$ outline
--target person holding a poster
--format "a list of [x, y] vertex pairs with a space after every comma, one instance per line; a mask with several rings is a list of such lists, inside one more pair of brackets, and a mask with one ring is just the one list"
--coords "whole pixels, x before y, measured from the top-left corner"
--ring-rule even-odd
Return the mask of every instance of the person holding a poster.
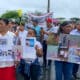
[[[45, 26], [42, 30], [43, 40], [42, 45], [43, 43], [43, 65], [46, 69], [47, 65], [47, 58], [46, 60], [47, 56], [47, 42], [49, 35], [54, 33], [54, 28], [52, 24], [52, 19], [51, 18], [47, 18], [46, 21], [46, 28]], [[49, 66], [51, 63], [51, 61], [49, 61]]]
[[24, 69], [23, 74], [24, 80], [38, 80], [38, 79], [40, 75], [40, 65], [38, 59], [38, 57], [42, 57], [43, 53], [42, 50], [42, 46], [39, 41], [36, 40], [36, 31], [33, 29], [29, 29], [27, 34], [22, 35], [22, 36], [26, 35], [26, 37], [21, 37], [25, 40], [22, 41], [21, 39], [21, 44], [23, 47], [23, 52], [22, 59], [25, 63], [24, 66], [26, 66], [22, 68], [24, 68], [23, 71]]
[[[80, 22], [77, 22], [76, 27], [76, 29], [72, 30], [70, 33], [70, 35], [76, 35], [80, 36]], [[77, 73], [79, 69], [79, 64], [74, 64], [73, 71], [73, 76], [75, 79], [78, 78], [77, 75]]]
[[[71, 80], [72, 78], [73, 65], [75, 64], [72, 63], [59, 61], [55, 61], [55, 68], [56, 76], [56, 80]], [[60, 34], [69, 34], [70, 33], [72, 29], [69, 22], [66, 21], [64, 22], [60, 25]]]
[[13, 51], [14, 42], [14, 38], [15, 34], [9, 31], [8, 30], [8, 25], [9, 21], [6, 19], [2, 19], [1, 17], [0, 22], [0, 80], [16, 80], [16, 73], [15, 64], [14, 63], [15, 59], [13, 55], [14, 55], [12, 49]]

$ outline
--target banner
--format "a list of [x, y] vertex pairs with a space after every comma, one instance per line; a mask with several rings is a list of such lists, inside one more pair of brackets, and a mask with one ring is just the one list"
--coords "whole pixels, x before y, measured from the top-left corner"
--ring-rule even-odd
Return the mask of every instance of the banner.
[[29, 15], [28, 13], [29, 17], [37, 19], [45, 18], [52, 17], [53, 13], [51, 12], [49, 13], [48, 13], [38, 16], [34, 14], [30, 13]]
[[28, 15], [30, 19], [30, 20], [35, 19], [37, 19], [39, 23], [40, 26], [43, 27], [45, 26], [45, 21], [46, 19], [51, 17], [52, 18], [53, 13], [51, 12], [49, 13], [48, 13], [38, 16], [34, 14], [31, 13], [29, 14]]
[[59, 37], [58, 45], [57, 43], [56, 45], [52, 44], [54, 45], [48, 44], [47, 55], [47, 59], [55, 60], [68, 62], [80, 64], [80, 36], [72, 35], [65, 34], [61, 34]]

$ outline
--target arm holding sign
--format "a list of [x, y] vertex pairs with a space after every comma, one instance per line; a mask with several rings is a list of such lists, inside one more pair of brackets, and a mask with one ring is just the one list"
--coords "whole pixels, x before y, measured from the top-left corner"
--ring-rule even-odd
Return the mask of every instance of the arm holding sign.
[[42, 57], [43, 56], [42, 47], [40, 50], [36, 44], [35, 50], [36, 48], [36, 52], [38, 57]]
[[22, 57], [22, 46], [17, 45], [15, 46], [14, 47], [14, 61], [16, 67], [19, 63]]
[[35, 47], [36, 51], [36, 55], [39, 57], [42, 57], [43, 55], [42, 47], [40, 43], [38, 41]]

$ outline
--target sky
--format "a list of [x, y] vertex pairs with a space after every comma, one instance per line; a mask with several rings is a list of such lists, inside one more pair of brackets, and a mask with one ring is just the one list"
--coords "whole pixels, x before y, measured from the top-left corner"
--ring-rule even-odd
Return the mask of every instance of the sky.
[[[0, 14], [6, 11], [7, 10], [15, 10], [22, 9], [24, 13], [25, 12], [36, 12], [34, 11], [44, 12], [44, 14], [47, 10], [47, 1], [49, 0], [0, 0]], [[80, 5], [80, 0], [50, 0], [51, 2], [50, 1], [51, 6], [50, 7], [50, 11], [53, 12], [53, 17], [64, 17], [68, 18], [73, 17], [80, 17], [80, 9], [79, 11]]]

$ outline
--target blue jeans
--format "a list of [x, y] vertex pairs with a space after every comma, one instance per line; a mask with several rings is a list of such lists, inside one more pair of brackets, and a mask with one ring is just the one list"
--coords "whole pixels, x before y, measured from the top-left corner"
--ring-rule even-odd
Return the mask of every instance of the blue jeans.
[[33, 62], [29, 64], [30, 63], [26, 63], [24, 59], [21, 59], [20, 64], [17, 69], [17, 72], [22, 74], [22, 75], [24, 78], [24, 80], [38, 80], [38, 79], [41, 74], [41, 69], [40, 65], [38, 61], [38, 59], [37, 59]]
[[71, 80], [72, 76], [73, 66], [75, 64], [66, 62], [55, 61], [55, 68], [56, 76], [56, 80]]
[[40, 65], [38, 65], [32, 64], [30, 68], [31, 80], [38, 80], [40, 75]]
[[73, 76], [75, 77], [76, 76], [79, 69], [79, 64], [75, 64], [74, 62], [73, 71]]
[[47, 45], [46, 41], [43, 41], [43, 45], [42, 43], [43, 47], [43, 64], [46, 68], [47, 62]]

